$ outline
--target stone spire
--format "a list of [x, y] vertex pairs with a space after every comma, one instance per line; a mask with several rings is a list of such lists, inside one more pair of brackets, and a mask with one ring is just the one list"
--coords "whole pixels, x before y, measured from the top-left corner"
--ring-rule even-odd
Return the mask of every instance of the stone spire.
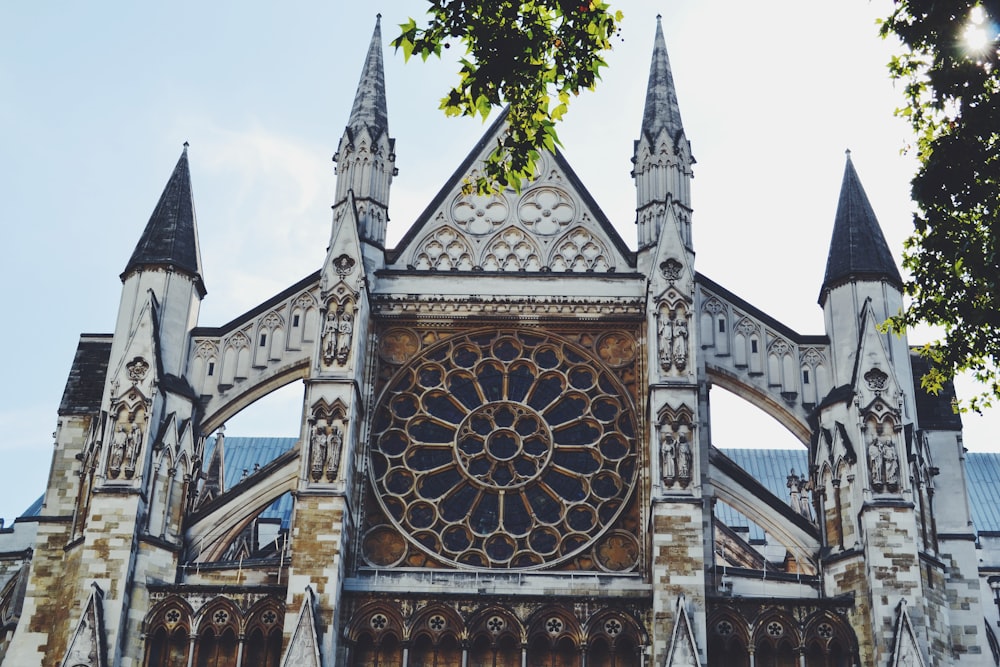
[[[333, 160], [337, 163], [337, 181], [334, 209], [346, 205], [351, 191], [357, 208], [358, 236], [365, 246], [366, 262], [370, 267], [380, 266], [383, 261], [385, 236], [388, 219], [388, 200], [392, 177], [396, 174], [394, 149], [395, 141], [388, 136], [388, 127], [381, 39], [380, 20], [378, 16], [347, 125]], [[343, 216], [335, 213], [335, 219]]]
[[885, 281], [902, 290], [902, 280], [878, 221], [847, 151], [847, 157], [820, 299], [821, 305], [825, 300], [826, 294], [837, 286], [853, 280]]
[[665, 130], [676, 143], [679, 134], [683, 132], [679, 105], [661, 23], [661, 16], [658, 15], [653, 51], [642, 123], [642, 130], [652, 144], [660, 131]]
[[134, 270], [152, 267], [168, 267], [189, 275], [197, 287], [199, 294], [203, 297], [206, 292], [202, 277], [202, 267], [187, 152], [188, 145], [185, 141], [182, 153], [138, 242], [121, 276], [123, 282]]
[[373, 140], [377, 139], [381, 133], [388, 131], [387, 112], [384, 78], [384, 71], [380, 24], [381, 14], [378, 14], [375, 27], [357, 90], [348, 125], [350, 131], [356, 132], [362, 128], [367, 128]]
[[637, 206], [638, 245], [640, 252], [655, 247], [668, 219], [672, 219], [686, 249], [692, 252], [690, 182], [693, 177], [692, 167], [695, 161], [682, 126], [678, 101], [660, 17], [658, 15], [640, 137], [634, 144], [633, 169], [632, 175], [636, 183]]

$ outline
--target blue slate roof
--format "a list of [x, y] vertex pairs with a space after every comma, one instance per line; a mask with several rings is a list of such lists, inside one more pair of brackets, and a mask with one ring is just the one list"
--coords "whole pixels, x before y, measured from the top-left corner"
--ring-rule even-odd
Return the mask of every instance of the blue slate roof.
[[[804, 449], [742, 449], [729, 448], [720, 450], [760, 482], [780, 500], [787, 502], [789, 498], [789, 490], [787, 486], [787, 479], [792, 469], [800, 476], [808, 471], [808, 452]], [[754, 542], [766, 539], [763, 529], [759, 527], [733, 508], [721, 502], [716, 505], [716, 516], [729, 527], [735, 529], [747, 539]], [[745, 528], [749, 533], [742, 533]]]
[[[245, 473], [252, 476], [255, 466], [261, 467], [293, 448], [297, 442], [297, 438], [281, 437], [224, 437], [225, 449], [223, 453], [224, 475], [224, 488], [228, 490], [241, 481]], [[271, 519], [280, 519], [282, 528], [288, 529], [293, 507], [293, 499], [290, 493], [285, 493], [260, 514], [260, 518]], [[206, 440], [204, 460], [210, 460], [216, 443], [216, 437], [211, 437]]]
[[966, 468], [968, 495], [974, 527], [979, 532], [1000, 532], [1000, 453], [989, 453], [971, 452], [966, 455]]

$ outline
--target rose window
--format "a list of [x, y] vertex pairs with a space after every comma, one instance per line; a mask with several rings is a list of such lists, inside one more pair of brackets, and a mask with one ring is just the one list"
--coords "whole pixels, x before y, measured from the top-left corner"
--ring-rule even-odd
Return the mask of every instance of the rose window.
[[522, 330], [476, 332], [451, 338], [419, 353], [390, 380], [374, 414], [369, 469], [378, 499], [391, 521], [421, 550], [455, 565], [471, 567], [516, 568], [538, 567], [568, 559], [594, 543], [617, 520], [634, 485], [637, 472], [636, 422], [632, 405], [622, 384], [594, 354], [566, 340]]

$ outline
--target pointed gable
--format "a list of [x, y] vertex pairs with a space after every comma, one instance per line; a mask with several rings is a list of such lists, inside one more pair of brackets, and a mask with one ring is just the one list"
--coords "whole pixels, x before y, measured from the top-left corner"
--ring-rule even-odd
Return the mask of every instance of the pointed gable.
[[853, 374], [852, 384], [857, 395], [860, 406], [864, 409], [880, 398], [891, 412], [896, 412], [896, 399], [901, 393], [901, 388], [882, 333], [878, 329], [878, 319], [873, 312], [871, 300], [869, 299], [863, 304], [860, 316], [860, 333]]
[[898, 614], [895, 629], [890, 667], [924, 667], [925, 663], [908, 613], [906, 600], [902, 599], [898, 605]]
[[902, 280], [880, 226], [854, 167], [848, 150], [844, 175], [839, 198], [820, 301], [822, 305], [828, 290], [851, 280], [885, 280], [902, 290]]
[[387, 268], [398, 270], [502, 272], [574, 272], [605, 273], [630, 270], [634, 265], [634, 256], [561, 154], [543, 153], [538, 163], [537, 178], [525, 184], [520, 194], [509, 188], [500, 193], [487, 195], [463, 193], [463, 184], [477, 179], [479, 165], [487, 156], [503, 130], [504, 117], [500, 116], [390, 254]]
[[658, 15], [653, 54], [650, 69], [642, 123], [642, 131], [652, 145], [661, 131], [666, 130], [671, 139], [676, 142], [679, 135], [683, 133], [679, 104], [661, 23], [662, 16]]
[[189, 145], [185, 142], [183, 151], [139, 240], [131, 257], [121, 276], [123, 280], [134, 270], [150, 266], [168, 266], [185, 273], [193, 278], [202, 297], [206, 292], [202, 277], [202, 268], [187, 151]]
[[677, 600], [675, 611], [675, 621], [667, 656], [664, 667], [700, 667], [697, 645], [686, 607], [684, 597], [680, 596]]
[[294, 631], [281, 664], [285, 667], [320, 667], [322, 663], [319, 648], [319, 641], [314, 608], [315, 602], [315, 597], [311, 587], [307, 586]]
[[107, 663], [106, 652], [104, 644], [105, 631], [103, 625], [103, 590], [95, 583], [91, 583], [92, 590], [75, 631], [71, 639], [66, 653], [61, 663], [61, 667], [104, 667]]

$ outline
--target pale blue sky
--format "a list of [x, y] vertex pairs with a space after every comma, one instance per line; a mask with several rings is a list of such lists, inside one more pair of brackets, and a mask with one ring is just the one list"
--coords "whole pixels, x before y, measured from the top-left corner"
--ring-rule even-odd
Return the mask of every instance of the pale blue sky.
[[[424, 10], [421, 0], [278, 3], [242, 0], [206, 2], [0, 3], [0, 219], [7, 241], [0, 276], [5, 314], [0, 343], [7, 356], [0, 385], [0, 515], [10, 520], [42, 492], [50, 460], [56, 411], [79, 332], [109, 332], [115, 322], [122, 270], [182, 148], [188, 140], [208, 295], [201, 310], [201, 324], [220, 325], [319, 267], [328, 237], [334, 180], [331, 158], [346, 122], [376, 12], [382, 12], [385, 42], [395, 35], [395, 25]], [[887, 11], [889, 0], [673, 1], [613, 1], [627, 16], [598, 92], [575, 99], [561, 132], [565, 155], [627, 242], [634, 247], [634, 195], [629, 158], [638, 133], [656, 15], [661, 12], [685, 127], [696, 157], [694, 236], [699, 270], [802, 333], [823, 333], [821, 311], [816, 305], [847, 147], [897, 258], [910, 227], [908, 185], [912, 163], [898, 154], [906, 139], [906, 127], [890, 115], [900, 101], [885, 73], [890, 48], [876, 37], [875, 18]], [[399, 173], [392, 188], [390, 244], [400, 237], [486, 129], [479, 121], [445, 119], [436, 108], [457, 66], [452, 62], [405, 65], [387, 46], [385, 54], [390, 133], [396, 139]], [[297, 435], [297, 388], [276, 397], [271, 408], [230, 424], [231, 435]], [[773, 444], [783, 436], [716, 402], [715, 442], [721, 446]], [[1000, 417], [967, 418], [966, 445], [977, 450], [996, 448]]]

